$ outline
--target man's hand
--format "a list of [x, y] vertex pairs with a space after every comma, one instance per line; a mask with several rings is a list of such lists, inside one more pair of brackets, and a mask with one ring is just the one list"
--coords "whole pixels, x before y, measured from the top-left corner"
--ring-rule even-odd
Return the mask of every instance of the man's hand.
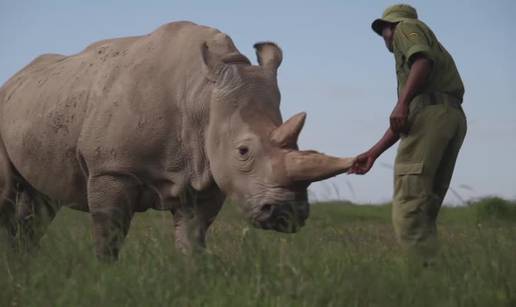
[[352, 166], [348, 172], [350, 174], [357, 174], [362, 175], [367, 173], [372, 167], [377, 157], [378, 156], [374, 154], [370, 151], [361, 154], [357, 156]]
[[390, 117], [390, 128], [393, 133], [397, 135], [408, 132], [408, 121], [409, 105], [418, 92], [420, 92], [431, 73], [433, 62], [423, 54], [417, 52], [412, 59], [412, 63], [407, 81], [399, 96], [399, 99]]
[[402, 133], [406, 133], [408, 130], [408, 106], [406, 103], [398, 102], [392, 112], [390, 118], [390, 129], [396, 134]]

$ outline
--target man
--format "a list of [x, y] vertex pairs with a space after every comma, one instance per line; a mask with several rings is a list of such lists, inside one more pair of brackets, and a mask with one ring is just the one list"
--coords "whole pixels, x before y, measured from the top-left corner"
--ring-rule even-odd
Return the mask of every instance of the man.
[[372, 23], [372, 29], [384, 38], [387, 49], [394, 54], [398, 84], [398, 100], [390, 117], [390, 126], [383, 137], [367, 151], [359, 155], [350, 172], [363, 175], [369, 171], [378, 157], [399, 140], [401, 140], [395, 162], [394, 177], [394, 193], [392, 216], [395, 233], [401, 244], [417, 254], [426, 258], [433, 255], [436, 250], [436, 219], [450, 182], [457, 157], [466, 133], [467, 125], [465, 116], [461, 107], [464, 91], [463, 84], [452, 57], [440, 43], [428, 26], [418, 19], [416, 10], [412, 6], [400, 4], [391, 6], [385, 10], [383, 16]]

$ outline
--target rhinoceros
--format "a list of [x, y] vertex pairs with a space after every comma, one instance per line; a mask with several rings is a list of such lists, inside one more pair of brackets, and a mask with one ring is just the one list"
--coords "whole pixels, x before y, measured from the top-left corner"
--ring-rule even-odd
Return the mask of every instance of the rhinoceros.
[[305, 122], [306, 113], [299, 113], [283, 123], [280, 111], [280, 93], [277, 82], [277, 72], [282, 60], [282, 50], [273, 42], [261, 42], [254, 45], [259, 65], [252, 65], [246, 56], [240, 53], [229, 36], [216, 29], [187, 22], [174, 22], [163, 25], [149, 35], [111, 39], [96, 42], [77, 54], [69, 56], [54, 54], [41, 55], [7, 81], [0, 90], [0, 157], [1, 221], [11, 239], [22, 235], [30, 245], [36, 244], [48, 224], [62, 205], [90, 213], [97, 257], [101, 259], [116, 259], [134, 213], [149, 209], [168, 210], [173, 214], [176, 246], [185, 251], [200, 250], [205, 246], [205, 234], [227, 197], [240, 207], [244, 215], [255, 227], [293, 233], [303, 225], [309, 214], [307, 188], [310, 183], [346, 172], [354, 159], [328, 156], [315, 151], [300, 151], [297, 145], [298, 136]]

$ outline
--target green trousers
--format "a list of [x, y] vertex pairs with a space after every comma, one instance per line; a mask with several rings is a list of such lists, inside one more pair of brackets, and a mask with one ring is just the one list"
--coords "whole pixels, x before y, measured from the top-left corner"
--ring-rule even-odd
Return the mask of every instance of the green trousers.
[[410, 109], [408, 134], [402, 135], [395, 162], [394, 179], [394, 191], [392, 216], [395, 233], [401, 245], [423, 256], [432, 256], [437, 250], [436, 219], [449, 186], [454, 169], [456, 160], [466, 134], [467, 126], [466, 118], [460, 104], [456, 99], [444, 94], [425, 94], [417, 96], [411, 103]]

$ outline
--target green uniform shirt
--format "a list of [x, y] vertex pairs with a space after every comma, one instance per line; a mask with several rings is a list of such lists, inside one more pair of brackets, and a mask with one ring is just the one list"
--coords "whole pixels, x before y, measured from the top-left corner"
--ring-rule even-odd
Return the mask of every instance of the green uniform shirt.
[[419, 20], [415, 19], [405, 19], [396, 25], [393, 41], [393, 51], [396, 63], [396, 70], [398, 82], [398, 94], [400, 94], [407, 80], [414, 55], [418, 53], [421, 53], [433, 62], [433, 68], [428, 80], [419, 94], [434, 92], [440, 92], [449, 94], [461, 100], [462, 101], [464, 90], [463, 84], [453, 59], [447, 51], [439, 42], [428, 26]]

